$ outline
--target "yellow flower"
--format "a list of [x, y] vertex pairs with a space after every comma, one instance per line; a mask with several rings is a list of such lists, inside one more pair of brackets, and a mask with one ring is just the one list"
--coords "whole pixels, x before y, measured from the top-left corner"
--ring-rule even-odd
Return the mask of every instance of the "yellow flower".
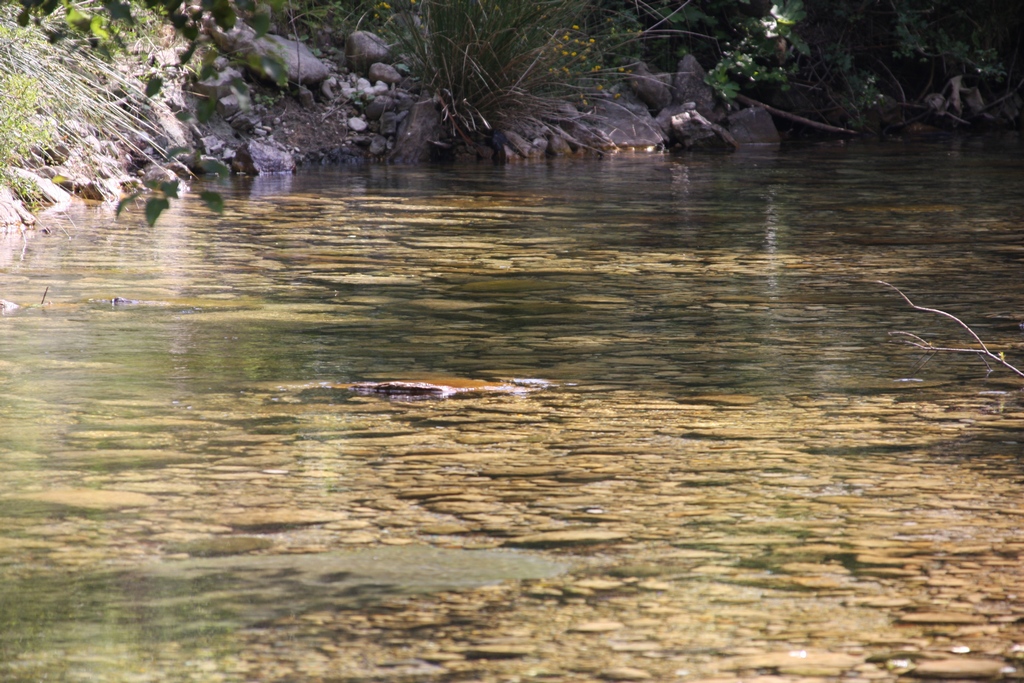
[[573, 30], [579, 30], [579, 26], [578, 25], [574, 25], [572, 26]]
[[590, 38], [588, 42], [592, 44], [595, 43], [595, 39], [594, 38]]
[[577, 52], [573, 51], [572, 53], [571, 51], [571, 56], [575, 57], [576, 55], [577, 57]]
[[598, 84], [596, 87], [597, 90], [603, 90], [603, 86], [602, 84]]
[[564, 56], [568, 56], [568, 52], [564, 50], [562, 50], [561, 53]]
[[614, 97], [614, 99], [616, 99], [620, 98], [621, 94], [620, 93], [616, 93]]

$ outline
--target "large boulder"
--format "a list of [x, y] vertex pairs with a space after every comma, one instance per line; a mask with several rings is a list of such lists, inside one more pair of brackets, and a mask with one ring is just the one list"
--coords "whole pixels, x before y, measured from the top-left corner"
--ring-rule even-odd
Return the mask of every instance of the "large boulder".
[[362, 74], [367, 74], [371, 66], [376, 63], [387, 63], [390, 58], [390, 48], [384, 40], [371, 32], [357, 31], [349, 35], [346, 41], [345, 50], [346, 63], [352, 71]]
[[624, 148], [644, 148], [662, 145], [667, 139], [651, 117], [646, 105], [629, 96], [624, 96], [618, 99], [597, 99], [592, 112], [588, 117], [588, 121], [607, 147]]
[[698, 148], [721, 148], [730, 147], [735, 149], [739, 146], [729, 131], [709, 120], [695, 109], [689, 109], [671, 118], [672, 137], [687, 149]]
[[32, 188], [35, 194], [48, 204], [45, 210], [59, 212], [66, 211], [70, 205], [72, 200], [71, 194], [56, 184], [51, 180], [26, 169], [16, 167], [9, 170], [20, 179], [22, 183]]
[[706, 82], [706, 72], [693, 55], [686, 55], [678, 63], [672, 86], [672, 100], [673, 104], [693, 103], [698, 112], [707, 117], [711, 118], [714, 106], [714, 91]]
[[296, 164], [290, 152], [274, 144], [254, 140], [250, 140], [239, 147], [236, 151], [231, 163], [232, 168], [235, 172], [248, 175], [289, 174], [295, 172]]
[[[276, 57], [283, 63], [289, 82], [305, 85], [318, 85], [332, 74], [328, 64], [317, 58], [303, 43], [268, 34], [257, 38], [255, 31], [239, 21], [230, 31], [224, 31], [209, 20], [204, 26], [222, 52], [244, 59], [251, 57]], [[262, 76], [258, 71], [255, 75]]]
[[727, 118], [726, 125], [731, 135], [739, 145], [764, 144], [779, 144], [780, 136], [769, 113], [763, 107], [751, 107], [731, 113]]
[[629, 84], [636, 96], [653, 112], [659, 112], [672, 103], [672, 92], [668, 84], [669, 76], [665, 74], [653, 74], [645, 64], [641, 62], [634, 70], [629, 79]]
[[[18, 231], [24, 230], [25, 226], [32, 225], [35, 221], [34, 217], [27, 210], [21, 200], [16, 198], [8, 187], [0, 186], [0, 235], [6, 235]], [[0, 300], [0, 308], [5, 314], [9, 310], [16, 310], [17, 306], [8, 302]]]
[[414, 104], [399, 126], [393, 149], [388, 156], [388, 162], [402, 164], [412, 164], [430, 161], [436, 155], [437, 147], [435, 143], [441, 139], [443, 131], [441, 115], [433, 101], [426, 98]]

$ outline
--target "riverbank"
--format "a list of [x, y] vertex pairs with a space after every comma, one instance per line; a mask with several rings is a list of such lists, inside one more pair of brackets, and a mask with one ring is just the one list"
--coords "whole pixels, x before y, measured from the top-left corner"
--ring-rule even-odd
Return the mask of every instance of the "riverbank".
[[[141, 202], [154, 192], [169, 196], [188, 191], [188, 183], [218, 167], [245, 174], [289, 173], [302, 166], [363, 163], [421, 163], [439, 161], [519, 163], [554, 157], [636, 151], [729, 150], [819, 136], [847, 139], [862, 136], [946, 136], [984, 130], [1005, 132], [1020, 118], [1018, 102], [1011, 99], [995, 111], [975, 92], [957, 86], [934, 94], [930, 118], [881, 104], [865, 114], [858, 129], [812, 119], [739, 94], [730, 102], [718, 98], [702, 65], [691, 54], [678, 61], [674, 72], [659, 72], [642, 63], [611, 82], [582, 93], [554, 117], [521, 119], [505, 128], [468, 130], [460, 126], [443, 94], [427, 92], [380, 37], [361, 30], [343, 37], [338, 45], [312, 50], [304, 44], [273, 35], [258, 37], [241, 23], [229, 32], [208, 24], [209, 38], [235, 61], [217, 58], [215, 77], [200, 81], [178, 63], [183, 49], [168, 45], [156, 52], [138, 53], [127, 72], [140, 72], [139, 59], [164, 83], [161, 92], [146, 103], [149, 129], [113, 140], [94, 127], [82, 126], [81, 136], [60, 140], [55, 148], [33, 152], [15, 172], [18, 186], [0, 193], [0, 232], [31, 228], [46, 212], [63, 211], [71, 201], [83, 200], [115, 207], [124, 197], [138, 195]], [[281, 57], [289, 85], [283, 88], [267, 82], [259, 68], [243, 70], [231, 64], [257, 64], [267, 53]], [[212, 114], [200, 122], [199, 112]], [[973, 113], [972, 125], [962, 117]]]

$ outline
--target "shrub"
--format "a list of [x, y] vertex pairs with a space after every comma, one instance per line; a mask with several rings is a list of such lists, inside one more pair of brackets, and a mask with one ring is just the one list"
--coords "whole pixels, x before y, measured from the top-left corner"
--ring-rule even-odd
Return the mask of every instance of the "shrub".
[[420, 16], [421, 26], [411, 26], [402, 33], [400, 45], [408, 55], [413, 71], [429, 89], [441, 98], [447, 119], [465, 131], [516, 126], [517, 122], [556, 118], [565, 114], [560, 102], [573, 94], [578, 77], [600, 69], [592, 42], [578, 27], [584, 4], [574, 0], [423, 0]]

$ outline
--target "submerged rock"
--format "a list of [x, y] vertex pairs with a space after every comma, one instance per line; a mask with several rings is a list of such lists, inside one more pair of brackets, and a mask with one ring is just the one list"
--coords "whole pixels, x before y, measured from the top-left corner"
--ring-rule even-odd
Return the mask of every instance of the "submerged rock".
[[15, 499], [58, 506], [96, 510], [117, 510], [126, 508], [145, 507], [157, 504], [159, 500], [146, 494], [125, 491], [94, 489], [76, 489], [68, 488], [11, 496]]
[[448, 398], [459, 394], [482, 393], [526, 394], [551, 385], [544, 380], [532, 379], [514, 379], [507, 382], [502, 381], [494, 382], [456, 378], [447, 378], [438, 382], [410, 381], [365, 382], [340, 386], [359, 393], [383, 395], [394, 398], [414, 399], [431, 398]]

